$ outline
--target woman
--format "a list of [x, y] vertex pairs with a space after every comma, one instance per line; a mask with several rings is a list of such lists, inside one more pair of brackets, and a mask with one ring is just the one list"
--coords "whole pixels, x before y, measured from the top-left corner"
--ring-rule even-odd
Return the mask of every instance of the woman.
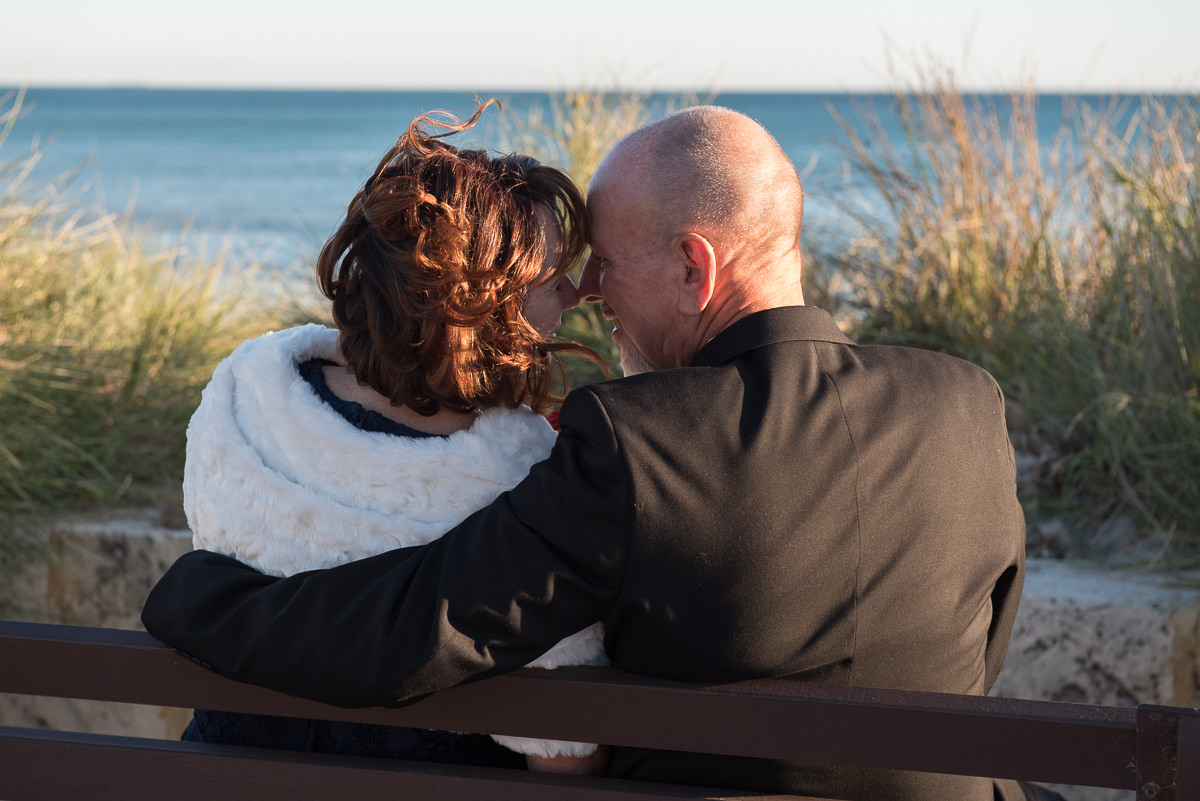
[[[519, 481], [534, 463], [547, 457], [556, 435], [541, 413], [561, 399], [551, 389], [556, 375], [566, 378], [557, 353], [568, 349], [597, 358], [583, 346], [552, 343], [563, 311], [577, 305], [578, 295], [566, 272], [586, 248], [584, 200], [567, 175], [528, 158], [454, 148], [440, 138], [472, 128], [490, 100], [463, 123], [418, 117], [387, 153], [349, 205], [344, 221], [323, 248], [317, 263], [318, 284], [331, 301], [336, 330], [309, 324], [247, 341], [218, 366], [189, 425], [183, 500], [196, 547], [225, 553], [272, 575], [288, 575], [430, 541]], [[183, 739], [523, 768], [525, 758], [480, 735], [197, 711]], [[529, 757], [534, 768], [578, 772], [595, 764], [593, 745], [496, 737]], [[598, 624], [561, 643], [531, 665], [606, 664]]]

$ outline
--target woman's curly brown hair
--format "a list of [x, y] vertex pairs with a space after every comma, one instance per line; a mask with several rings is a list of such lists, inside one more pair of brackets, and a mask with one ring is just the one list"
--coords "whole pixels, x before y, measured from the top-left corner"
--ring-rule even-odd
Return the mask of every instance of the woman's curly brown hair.
[[[567, 174], [527, 157], [456, 148], [440, 138], [470, 129], [493, 100], [489, 100], [462, 123], [444, 112], [419, 116], [388, 151], [348, 207], [344, 221], [322, 249], [316, 266], [321, 291], [331, 300], [341, 352], [359, 382], [421, 414], [430, 416], [443, 407], [456, 411], [526, 404], [539, 411], [561, 400], [552, 390], [555, 375], [565, 382], [565, 372], [556, 351], [592, 352], [580, 345], [547, 343], [522, 316], [523, 299], [529, 287], [557, 280], [580, 259], [586, 247], [584, 198]], [[548, 208], [561, 233], [562, 244], [551, 275], [541, 274], [547, 243], [536, 209]]]

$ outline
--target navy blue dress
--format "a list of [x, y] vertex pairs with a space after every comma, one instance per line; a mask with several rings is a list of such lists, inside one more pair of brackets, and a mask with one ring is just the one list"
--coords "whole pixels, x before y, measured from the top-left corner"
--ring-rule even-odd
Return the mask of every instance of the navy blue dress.
[[[485, 735], [423, 729], [202, 710], [196, 710], [181, 739], [188, 741], [448, 763], [526, 769], [525, 757], [501, 746]], [[332, 362], [314, 359], [299, 366], [300, 373], [322, 399], [359, 429], [407, 437], [427, 437], [436, 436], [404, 426], [358, 404], [338, 398], [326, 384], [321, 367]]]

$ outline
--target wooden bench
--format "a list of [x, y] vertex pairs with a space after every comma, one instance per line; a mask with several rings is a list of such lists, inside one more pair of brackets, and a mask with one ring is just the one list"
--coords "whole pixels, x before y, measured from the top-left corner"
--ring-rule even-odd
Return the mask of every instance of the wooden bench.
[[[436, 694], [404, 709], [339, 709], [223, 679], [163, 646], [143, 632], [0, 620], [0, 692], [189, 708], [193, 707], [611, 743], [621, 745], [927, 771], [1136, 790], [1138, 800], [1200, 799], [1200, 711], [1151, 705], [1129, 708], [839, 687], [772, 681], [703, 686], [648, 679], [601, 668], [521, 671]], [[695, 787], [237, 747], [0, 726], [0, 800], [17, 801], [44, 799], [203, 799], [207, 801], [360, 798], [514, 801], [634, 801], [771, 797]], [[551, 712], [564, 707], [575, 711], [565, 719]]]

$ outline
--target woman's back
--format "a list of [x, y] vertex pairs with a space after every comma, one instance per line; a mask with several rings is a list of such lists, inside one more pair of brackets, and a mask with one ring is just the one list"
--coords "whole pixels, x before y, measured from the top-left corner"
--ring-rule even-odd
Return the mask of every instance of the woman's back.
[[337, 359], [337, 332], [315, 324], [268, 334], [245, 343], [219, 365], [189, 426], [183, 500], [196, 548], [226, 553], [267, 574], [283, 575], [340, 564], [395, 548], [429, 542], [512, 486], [550, 452], [556, 434], [544, 418], [523, 407], [480, 411], [471, 427], [447, 436], [405, 436], [365, 429], [344, 417], [299, 371], [307, 361]]
[[[348, 207], [345, 219], [323, 249], [317, 264], [318, 283], [330, 302], [336, 330], [313, 324], [267, 334], [242, 345], [218, 366], [188, 427], [183, 501], [196, 548], [222, 552], [271, 575], [289, 575], [430, 542], [519, 482], [552, 449], [556, 434], [541, 413], [556, 399], [552, 388], [558, 350], [582, 348], [553, 342], [562, 312], [579, 301], [566, 272], [585, 250], [583, 199], [568, 177], [529, 158], [455, 149], [421, 128], [424, 123], [457, 132], [472, 126], [483, 107], [464, 124], [444, 124], [420, 117], [387, 153]], [[524, 759], [481, 736], [198, 711], [184, 739], [493, 765], [524, 766]], [[566, 639], [532, 665], [607, 664], [598, 623]], [[532, 756], [587, 755], [595, 745], [495, 738]]]

